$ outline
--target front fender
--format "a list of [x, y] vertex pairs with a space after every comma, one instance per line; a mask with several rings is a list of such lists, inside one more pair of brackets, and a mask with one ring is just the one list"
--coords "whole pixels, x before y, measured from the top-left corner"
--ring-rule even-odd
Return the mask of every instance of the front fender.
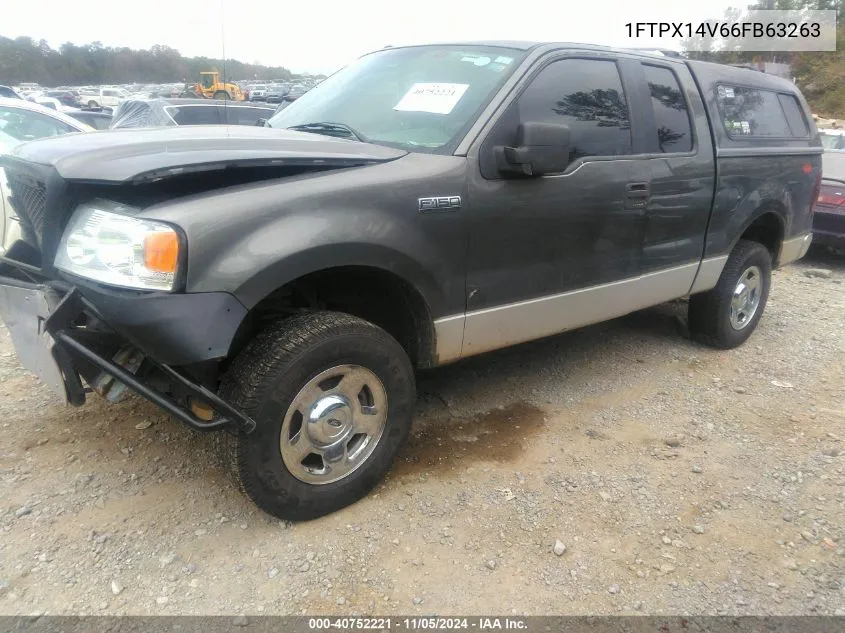
[[342, 266], [369, 266], [395, 274], [416, 288], [426, 302], [433, 319], [463, 311], [465, 307], [465, 275], [467, 238], [462, 208], [436, 213], [420, 213], [418, 199], [434, 195], [465, 195], [465, 158], [413, 154], [401, 159], [364, 167], [312, 173], [209, 192], [146, 209], [144, 216], [174, 223], [182, 227], [187, 237], [188, 265], [186, 284], [187, 292], [230, 292], [249, 309], [286, 283], [310, 273]]
[[447, 314], [451, 285], [462, 281], [462, 277], [449, 267], [450, 255], [444, 250], [448, 243], [438, 244], [429, 238], [410, 222], [400, 217], [373, 210], [345, 209], [333, 211], [312, 211], [307, 214], [287, 214], [232, 243], [212, 259], [205, 261], [201, 270], [194, 266], [190, 269], [187, 290], [191, 292], [208, 292], [212, 289], [230, 292], [249, 309], [275, 290], [287, 283], [310, 273], [342, 266], [368, 266], [396, 274], [418, 290], [426, 302], [433, 316]]
[[290, 252], [281, 258], [271, 262], [250, 277], [234, 291], [235, 296], [249, 309], [275, 290], [285, 284], [311, 273], [338, 267], [351, 266], [365, 266], [393, 273], [414, 287], [421, 295], [433, 315], [445, 314], [447, 302], [445, 295], [422, 263], [388, 245], [360, 243], [339, 243], [318, 245], [303, 251]]

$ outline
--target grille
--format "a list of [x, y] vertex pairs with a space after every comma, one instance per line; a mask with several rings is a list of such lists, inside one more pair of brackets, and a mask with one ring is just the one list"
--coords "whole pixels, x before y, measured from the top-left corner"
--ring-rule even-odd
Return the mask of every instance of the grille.
[[35, 235], [36, 239], [40, 242], [43, 234], [45, 214], [47, 203], [45, 183], [24, 175], [12, 173], [7, 169], [7, 178], [11, 194], [10, 199], [14, 211], [24, 228], [29, 228]]
[[[19, 239], [28, 244], [36, 252], [40, 252], [44, 235], [45, 220], [47, 215], [47, 190], [46, 181], [39, 177], [29, 169], [20, 169], [15, 166], [5, 165], [6, 181], [9, 188], [9, 198], [12, 214], [17, 217], [20, 227], [20, 234]], [[6, 244], [8, 249], [11, 244]]]

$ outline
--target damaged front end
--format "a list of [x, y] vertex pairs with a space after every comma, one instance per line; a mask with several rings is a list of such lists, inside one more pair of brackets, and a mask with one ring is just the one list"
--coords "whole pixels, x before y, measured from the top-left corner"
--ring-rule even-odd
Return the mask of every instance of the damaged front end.
[[255, 422], [203, 384], [202, 372], [190, 372], [158, 362], [130, 344], [102, 320], [98, 309], [80, 293], [79, 289], [57, 281], [34, 283], [11, 277], [0, 277], [0, 314], [7, 326], [22, 365], [51, 387], [66, 403], [79, 406], [85, 403], [87, 393], [94, 391], [113, 402], [119, 401], [131, 390], [146, 398], [190, 427], [203, 432], [228, 427], [249, 434], [255, 427]]
[[41, 378], [68, 404], [81, 406], [91, 391], [117, 403], [131, 391], [138, 393], [194, 429], [206, 431], [227, 427], [250, 433], [255, 423], [215, 394], [217, 359], [224, 357], [246, 309], [228, 293], [187, 294], [156, 291], [156, 279], [144, 280], [145, 288], [112, 287], [95, 279], [73, 278], [58, 268], [56, 253], [63, 247], [73, 216], [91, 196], [91, 184], [68, 181], [52, 166], [4, 157], [4, 169], [9, 195], [5, 206], [13, 211], [19, 230], [7, 236], [7, 247], [0, 261], [0, 314], [10, 333], [21, 364]]
[[52, 386], [68, 404], [81, 405], [92, 390], [115, 402], [132, 389], [193, 428], [203, 431], [227, 427], [248, 433], [255, 427], [254, 421], [216, 395], [219, 378], [248, 310], [230, 291], [191, 291], [188, 287], [188, 251], [201, 252], [202, 245], [190, 244], [178, 221], [161, 219], [149, 210], [192, 198], [197, 206], [215, 190], [237, 191], [271, 180], [306, 178], [319, 172], [365, 166], [400, 158], [406, 152], [295, 131], [208, 126], [200, 131], [181, 128], [125, 130], [64, 136], [22, 144], [0, 159], [7, 186], [6, 211], [14, 216], [17, 229], [8, 235], [0, 262], [0, 314], [9, 329], [22, 364]]

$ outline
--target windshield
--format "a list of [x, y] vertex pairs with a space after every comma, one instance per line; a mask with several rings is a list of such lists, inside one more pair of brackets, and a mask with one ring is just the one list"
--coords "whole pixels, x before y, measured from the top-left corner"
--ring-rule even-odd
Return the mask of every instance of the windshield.
[[820, 132], [820, 139], [824, 148], [827, 149], [845, 149], [845, 135], [841, 134], [835, 134]]
[[331, 123], [345, 125], [366, 141], [398, 146], [417, 151], [448, 152], [515, 68], [525, 52], [509, 48], [477, 46], [425, 46], [384, 50], [364, 57], [328, 78], [268, 120], [269, 127], [286, 128], [316, 123]]
[[840, 181], [845, 181], [845, 152], [833, 150], [834, 151], [826, 151], [823, 156], [822, 165], [822, 172], [823, 178], [830, 179], [834, 179]]

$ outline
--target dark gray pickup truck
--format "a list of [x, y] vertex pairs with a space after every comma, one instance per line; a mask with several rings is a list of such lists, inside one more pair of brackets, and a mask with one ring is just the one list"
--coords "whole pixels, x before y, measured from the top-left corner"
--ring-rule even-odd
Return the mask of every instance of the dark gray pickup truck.
[[792, 83], [755, 71], [600, 47], [506, 42], [391, 48], [369, 54], [343, 69], [257, 127], [218, 126], [94, 132], [26, 143], [2, 159], [17, 236], [0, 261], [0, 308], [22, 362], [75, 406], [92, 390], [114, 401], [132, 389], [197, 430], [219, 430], [229, 464], [246, 494], [267, 513], [294, 521], [325, 515], [362, 497], [383, 477], [410, 429], [415, 403], [415, 371], [620, 316], [670, 300], [689, 297], [689, 328], [696, 340], [725, 350], [742, 344], [759, 324], [769, 293], [772, 269], [802, 257], [810, 245], [813, 207], [820, 185], [821, 144], [806, 103]]

